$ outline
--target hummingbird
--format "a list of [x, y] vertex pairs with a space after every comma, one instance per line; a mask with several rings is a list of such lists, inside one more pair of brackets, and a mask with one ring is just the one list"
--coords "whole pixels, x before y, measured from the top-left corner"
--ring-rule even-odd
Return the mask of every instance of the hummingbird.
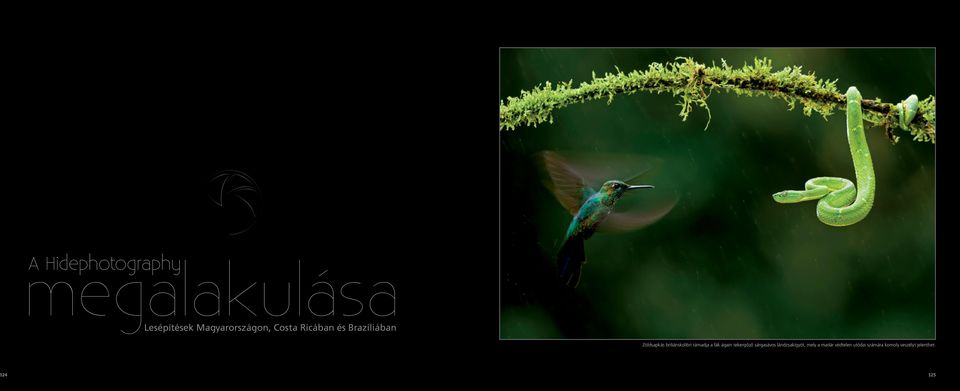
[[[587, 183], [591, 176], [603, 175], [597, 171], [577, 166], [556, 152], [548, 151], [541, 154], [542, 163], [547, 175], [544, 182], [558, 200], [573, 216], [564, 237], [562, 246], [557, 256], [557, 264], [561, 281], [567, 286], [575, 289], [579, 284], [583, 265], [586, 261], [584, 243], [597, 231], [627, 231], [641, 228], [655, 222], [667, 214], [676, 202], [661, 206], [652, 212], [622, 212], [614, 210], [618, 201], [629, 192], [642, 189], [655, 189], [654, 185], [646, 184], [631, 185], [627, 183], [633, 179], [622, 180], [614, 179], [607, 180], [595, 191]], [[631, 178], [635, 179], [649, 170], [645, 170]]]

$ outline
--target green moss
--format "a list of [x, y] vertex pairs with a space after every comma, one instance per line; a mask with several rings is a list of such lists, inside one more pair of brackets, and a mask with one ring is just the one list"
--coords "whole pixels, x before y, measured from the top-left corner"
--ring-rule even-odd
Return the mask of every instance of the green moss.
[[[605, 73], [601, 78], [593, 73], [590, 81], [574, 87], [572, 80], [554, 85], [548, 82], [529, 91], [521, 91], [519, 97], [510, 97], [500, 103], [500, 129], [512, 130], [521, 125], [532, 126], [553, 121], [552, 111], [576, 103], [606, 98], [608, 105], [619, 94], [633, 94], [639, 91], [660, 93], [667, 92], [679, 97], [680, 117], [685, 122], [695, 105], [707, 110], [708, 118], [712, 117], [706, 100], [714, 90], [749, 96], [764, 96], [785, 100], [789, 110], [793, 110], [799, 102], [805, 115], [809, 116], [816, 112], [825, 118], [839, 109], [843, 111], [846, 98], [836, 87], [837, 80], [818, 79], [814, 72], [804, 73], [800, 66], [789, 66], [775, 72], [770, 59], [755, 59], [752, 65], [745, 64], [740, 68], [732, 68], [721, 58], [721, 66], [708, 66], [696, 62], [691, 58], [679, 57], [676, 62], [650, 64], [646, 70], [635, 70], [625, 74], [618, 67], [615, 73]], [[918, 115], [909, 126], [915, 141], [935, 142], [935, 98], [931, 96], [919, 103]], [[876, 100], [863, 101], [865, 122], [884, 128], [892, 142], [898, 139], [890, 132], [896, 123], [894, 105]]]

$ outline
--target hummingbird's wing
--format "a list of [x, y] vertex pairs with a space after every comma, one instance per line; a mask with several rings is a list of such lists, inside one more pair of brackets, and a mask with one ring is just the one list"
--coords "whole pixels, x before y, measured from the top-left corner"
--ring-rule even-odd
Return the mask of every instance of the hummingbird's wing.
[[646, 177], [653, 175], [662, 165], [662, 161], [655, 158], [632, 154], [596, 153], [560, 153], [552, 151], [545, 151], [538, 154], [538, 161], [544, 172], [543, 179], [544, 184], [554, 195], [561, 204], [573, 215], [577, 213], [585, 200], [595, 193], [595, 189], [599, 189], [604, 182], [614, 179], [620, 179], [628, 183], [642, 176]]
[[668, 200], [662, 201], [652, 205], [644, 205], [642, 209], [619, 212], [615, 211], [611, 213], [598, 225], [597, 230], [603, 232], [624, 232], [639, 229], [655, 223], [669, 213], [677, 203], [678, 199], [676, 196]]
[[605, 182], [611, 180], [620, 180], [630, 184], [639, 179], [655, 176], [662, 166], [662, 160], [657, 158], [644, 155], [620, 153], [606, 153], [566, 152], [560, 153], [553, 151], [545, 151], [540, 154], [545, 166], [555, 166], [563, 169], [579, 178], [585, 187], [597, 189]]
[[586, 198], [593, 194], [594, 190], [586, 186], [583, 176], [564, 158], [560, 155], [551, 151], [541, 152], [539, 161], [545, 173], [543, 180], [544, 185], [552, 192], [555, 197], [572, 215], [576, 215]]

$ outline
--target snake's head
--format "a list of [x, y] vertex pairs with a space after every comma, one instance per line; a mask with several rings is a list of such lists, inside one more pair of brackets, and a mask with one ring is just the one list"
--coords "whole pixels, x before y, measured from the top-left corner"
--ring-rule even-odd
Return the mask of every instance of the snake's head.
[[802, 199], [800, 192], [787, 190], [776, 193], [772, 195], [775, 202], [782, 203], [791, 203], [800, 202]]
[[782, 191], [774, 194], [773, 195], [773, 199], [777, 202], [783, 202], [783, 201], [786, 197], [787, 193], [786, 191]]

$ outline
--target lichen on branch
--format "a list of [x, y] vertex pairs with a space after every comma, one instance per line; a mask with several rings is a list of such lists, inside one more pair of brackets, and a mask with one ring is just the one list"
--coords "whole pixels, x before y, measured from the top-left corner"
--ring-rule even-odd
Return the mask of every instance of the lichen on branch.
[[[708, 66], [696, 62], [691, 58], [679, 57], [677, 62], [651, 63], [646, 70], [636, 70], [626, 73], [617, 68], [615, 73], [605, 73], [602, 78], [593, 73], [591, 80], [574, 87], [572, 80], [554, 85], [548, 82], [529, 91], [521, 91], [519, 97], [508, 97], [506, 103], [500, 102], [500, 129], [512, 130], [521, 125], [536, 126], [541, 123], [553, 121], [553, 110], [577, 103], [606, 98], [609, 105], [617, 94], [633, 94], [639, 91], [662, 93], [666, 92], [679, 97], [680, 115], [684, 122], [695, 106], [706, 109], [708, 114], [708, 127], [711, 114], [706, 100], [713, 91], [732, 92], [738, 95], [761, 96], [783, 99], [791, 111], [798, 101], [802, 106], [804, 115], [810, 116], [814, 110], [825, 118], [837, 110], [845, 110], [846, 97], [836, 88], [836, 80], [818, 79], [813, 72], [804, 73], [801, 66], [789, 66], [775, 72], [770, 59], [755, 59], [753, 65], [745, 65], [741, 68], [733, 68], [721, 59], [721, 66]], [[892, 142], [899, 139], [891, 130], [898, 127], [896, 103], [883, 103], [879, 98], [873, 100], [863, 99], [862, 104], [865, 122], [883, 129]], [[936, 129], [935, 96], [931, 96], [919, 102], [918, 114], [908, 126], [914, 140], [935, 143]]]

